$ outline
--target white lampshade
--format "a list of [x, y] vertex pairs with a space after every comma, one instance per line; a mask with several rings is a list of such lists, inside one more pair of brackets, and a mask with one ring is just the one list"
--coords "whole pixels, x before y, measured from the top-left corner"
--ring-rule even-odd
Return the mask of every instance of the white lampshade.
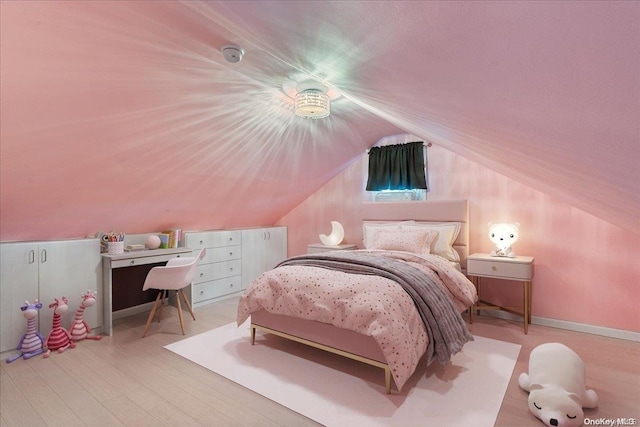
[[317, 119], [326, 117], [330, 115], [330, 99], [328, 95], [317, 89], [307, 89], [296, 94], [295, 99], [295, 114], [300, 117], [307, 118]]

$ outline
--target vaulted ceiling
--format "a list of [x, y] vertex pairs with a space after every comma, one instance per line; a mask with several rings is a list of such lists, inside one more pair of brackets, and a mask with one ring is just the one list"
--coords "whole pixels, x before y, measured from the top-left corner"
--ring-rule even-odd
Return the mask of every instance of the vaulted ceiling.
[[[119, 220], [130, 229], [144, 229], [151, 217], [161, 215], [163, 223], [226, 227], [266, 224], [277, 220], [347, 166], [383, 136], [404, 132], [412, 133], [637, 234], [640, 215], [640, 2], [511, 2], [322, 1], [126, 2], [2, 2], [2, 171], [2, 215], [19, 228], [30, 221], [28, 210], [51, 212], [52, 225], [74, 216], [74, 202], [82, 195], [84, 214], [74, 218], [80, 228], [96, 225], [85, 218], [100, 218], [105, 227], [118, 229]], [[318, 79], [338, 94], [329, 118], [314, 121], [293, 116], [293, 101], [281, 89], [286, 80]], [[242, 46], [246, 53], [240, 63], [226, 63], [219, 47], [230, 42]]]

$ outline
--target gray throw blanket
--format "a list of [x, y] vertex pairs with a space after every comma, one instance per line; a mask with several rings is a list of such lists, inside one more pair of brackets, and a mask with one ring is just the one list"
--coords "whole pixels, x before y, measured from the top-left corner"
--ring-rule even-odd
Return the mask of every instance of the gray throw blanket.
[[427, 350], [427, 364], [435, 358], [442, 364], [446, 364], [454, 354], [461, 350], [464, 344], [473, 339], [464, 321], [449, 298], [436, 282], [421, 270], [402, 261], [383, 257], [359, 253], [334, 251], [333, 252], [296, 256], [282, 262], [277, 266], [310, 266], [342, 271], [348, 273], [378, 275], [393, 280], [401, 286], [412, 298], [426, 327], [429, 338], [429, 342]]

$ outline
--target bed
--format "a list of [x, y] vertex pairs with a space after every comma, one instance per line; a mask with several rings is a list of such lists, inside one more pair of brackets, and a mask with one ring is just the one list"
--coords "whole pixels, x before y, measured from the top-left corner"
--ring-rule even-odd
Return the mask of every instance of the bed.
[[468, 250], [468, 205], [466, 200], [459, 201], [384, 203], [367, 203], [363, 205], [363, 249], [348, 251], [334, 251], [292, 257], [256, 278], [245, 291], [239, 301], [237, 321], [240, 326], [250, 317], [251, 344], [255, 343], [256, 331], [276, 335], [384, 369], [386, 393], [391, 393], [392, 379], [399, 391], [415, 370], [421, 358], [445, 363], [469, 341], [473, 338], [460, 314], [474, 304], [477, 298], [475, 287], [464, 275]]

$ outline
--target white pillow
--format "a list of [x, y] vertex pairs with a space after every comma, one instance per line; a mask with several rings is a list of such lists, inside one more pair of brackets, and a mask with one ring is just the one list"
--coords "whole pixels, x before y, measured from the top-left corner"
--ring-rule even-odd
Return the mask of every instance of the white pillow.
[[429, 254], [430, 248], [433, 242], [438, 237], [438, 232], [434, 230], [422, 229], [413, 229], [389, 230], [381, 228], [375, 231], [371, 245], [368, 249], [396, 250], [410, 252], [418, 254]]
[[399, 222], [379, 223], [373, 223], [371, 222], [363, 223], [363, 243], [365, 248], [369, 249], [373, 241], [373, 237], [375, 232], [382, 229], [386, 230], [399, 231], [401, 224], [414, 224], [416, 221], [397, 221]]
[[441, 256], [453, 262], [460, 262], [459, 253], [452, 247], [460, 231], [461, 225], [459, 222], [451, 222], [447, 223], [424, 223], [402, 224], [401, 229], [426, 229], [438, 231], [438, 236], [433, 243], [431, 249], [430, 253]]

